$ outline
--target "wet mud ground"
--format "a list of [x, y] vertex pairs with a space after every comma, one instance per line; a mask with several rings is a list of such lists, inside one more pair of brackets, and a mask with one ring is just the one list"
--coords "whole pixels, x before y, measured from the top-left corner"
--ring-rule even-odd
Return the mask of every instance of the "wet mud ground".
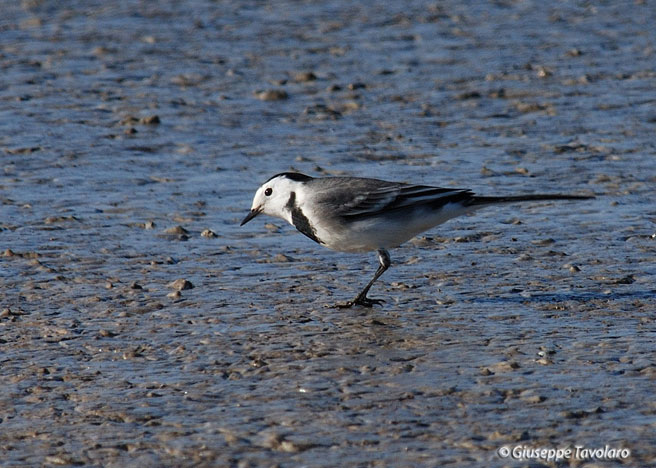
[[[655, 336], [656, 178], [656, 11], [650, 2], [346, 2], [80, 2], [3, 1], [0, 22], [0, 247], [0, 466], [648, 466], [656, 464]], [[598, 195], [591, 201], [528, 204], [487, 209], [449, 222], [392, 252], [393, 266], [371, 290], [386, 305], [372, 309], [339, 310], [327, 306], [351, 298], [376, 269], [375, 255], [348, 255], [323, 249], [278, 220], [260, 218], [239, 229], [256, 187], [271, 175], [291, 168], [313, 175], [350, 174], [472, 189], [481, 194], [564, 192]], [[515, 460], [498, 456], [497, 448], [517, 446], [629, 448], [631, 456], [620, 460]]]

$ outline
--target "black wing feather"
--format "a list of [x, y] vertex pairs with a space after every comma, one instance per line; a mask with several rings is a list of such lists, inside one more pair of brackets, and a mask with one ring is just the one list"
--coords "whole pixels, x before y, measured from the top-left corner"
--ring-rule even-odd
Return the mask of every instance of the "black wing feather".
[[422, 206], [437, 209], [449, 203], [469, 200], [473, 195], [471, 191], [464, 189], [456, 189], [419, 185], [414, 185], [359, 178], [327, 178], [316, 179], [312, 182], [321, 184], [316, 187], [319, 192], [325, 190], [320, 202], [331, 209], [334, 214], [340, 217], [352, 219], [379, 216], [393, 211], [416, 208]]

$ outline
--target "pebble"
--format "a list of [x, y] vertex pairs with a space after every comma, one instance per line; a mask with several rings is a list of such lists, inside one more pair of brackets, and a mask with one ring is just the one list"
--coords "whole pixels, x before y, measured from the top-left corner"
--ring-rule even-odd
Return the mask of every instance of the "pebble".
[[139, 122], [139, 119], [133, 116], [127, 116], [122, 119], [119, 122], [120, 125], [131, 125], [135, 124]]
[[139, 123], [146, 125], [156, 125], [161, 123], [160, 117], [157, 115], [149, 115], [151, 116], [146, 116], [139, 119]]
[[164, 234], [168, 236], [173, 236], [177, 238], [179, 240], [188, 240], [189, 238], [189, 231], [184, 228], [183, 227], [178, 225], [178, 226], [173, 227], [169, 228], [164, 231]]
[[273, 89], [269, 90], [259, 91], [254, 94], [259, 99], [263, 101], [275, 101], [288, 99], [288, 94], [286, 91], [279, 89]]
[[329, 119], [336, 120], [342, 117], [341, 113], [333, 108], [324, 104], [314, 104], [314, 105], [306, 107], [303, 112], [305, 116], [306, 115], [314, 116], [318, 119], [323, 120]]
[[635, 281], [635, 276], [630, 274], [625, 276], [618, 279], [613, 280], [612, 283], [617, 284], [633, 284]]
[[366, 89], [367, 87], [367, 85], [365, 83], [361, 82], [355, 82], [347, 84], [347, 88], [350, 90]]
[[583, 53], [580, 49], [576, 48], [570, 48], [566, 53], [567, 56], [573, 57], [577, 57], [583, 55]]
[[310, 71], [305, 71], [307, 72], [300, 72], [294, 75], [294, 81], [301, 83], [308, 82], [316, 81], [317, 77], [314, 73]]
[[487, 368], [494, 373], [503, 373], [513, 371], [520, 368], [520, 364], [515, 361], [501, 361]]
[[214, 238], [218, 237], [216, 233], [213, 231], [209, 229], [206, 229], [201, 232], [201, 236], [207, 238]]
[[554, 363], [553, 360], [552, 360], [547, 357], [542, 357], [538, 359], [535, 361], [539, 364], [544, 365], [551, 365]]
[[46, 464], [57, 465], [76, 465], [80, 463], [71, 459], [71, 457], [63, 455], [50, 455], [46, 456], [44, 460]]
[[179, 290], [177, 290], [167, 294], [167, 297], [174, 300], [179, 299], [183, 296]]
[[50, 216], [46, 218], [45, 217], [44, 223], [47, 224], [53, 224], [57, 223], [75, 221], [80, 221], [75, 217], [71, 215], [70, 215], [68, 216]]
[[181, 278], [167, 284], [167, 287], [172, 288], [178, 291], [191, 289], [195, 287], [194, 286], [190, 281]]
[[467, 92], [461, 93], [455, 96], [455, 99], [459, 100], [480, 99], [482, 96], [480, 92], [476, 91], [469, 91]]
[[543, 402], [547, 399], [544, 395], [536, 394], [534, 390], [523, 390], [519, 395], [520, 399], [525, 402], [534, 404]]
[[530, 242], [534, 245], [543, 246], [554, 244], [556, 241], [552, 238], [548, 238], [544, 239], [533, 240]]

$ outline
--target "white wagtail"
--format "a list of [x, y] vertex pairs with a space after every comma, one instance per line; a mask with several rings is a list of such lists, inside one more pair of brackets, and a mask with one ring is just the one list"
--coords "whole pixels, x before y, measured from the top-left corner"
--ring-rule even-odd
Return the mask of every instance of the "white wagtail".
[[240, 224], [244, 225], [261, 213], [284, 219], [313, 241], [336, 251], [355, 252], [377, 251], [380, 264], [372, 279], [354, 299], [338, 307], [349, 307], [356, 305], [369, 307], [384, 301], [367, 298], [367, 293], [375, 281], [387, 270], [391, 263], [388, 249], [398, 246], [419, 234], [452, 218], [471, 212], [480, 207], [494, 204], [544, 200], [570, 200], [595, 198], [588, 196], [557, 194], [534, 194], [514, 196], [475, 196], [472, 191], [465, 189], [455, 189], [391, 182], [371, 178], [337, 177], [314, 178], [300, 173], [286, 172], [273, 176], [256, 190], [251, 210]]

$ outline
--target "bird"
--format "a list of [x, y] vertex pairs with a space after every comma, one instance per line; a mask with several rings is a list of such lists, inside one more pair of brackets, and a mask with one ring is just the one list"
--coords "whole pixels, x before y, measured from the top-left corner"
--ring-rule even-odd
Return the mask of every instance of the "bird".
[[296, 172], [281, 172], [271, 177], [256, 190], [250, 211], [241, 222], [242, 226], [261, 214], [283, 219], [295, 227], [298, 231], [317, 243], [332, 250], [351, 253], [377, 251], [379, 265], [372, 278], [353, 300], [336, 305], [343, 308], [358, 306], [369, 307], [382, 304], [384, 300], [368, 298], [369, 289], [391, 265], [390, 249], [395, 248], [419, 234], [458, 216], [469, 213], [486, 206], [508, 203], [553, 200], [583, 200], [595, 197], [586, 195], [554, 194], [540, 194], [485, 196], [476, 195], [471, 190], [412, 184], [360, 177], [314, 177]]

